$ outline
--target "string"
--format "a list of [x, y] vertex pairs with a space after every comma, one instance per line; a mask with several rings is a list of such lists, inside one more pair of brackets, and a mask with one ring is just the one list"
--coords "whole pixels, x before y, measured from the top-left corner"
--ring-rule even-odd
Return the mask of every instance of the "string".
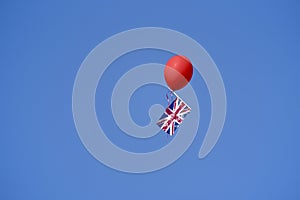
[[[170, 101], [172, 100], [170, 100], [172, 96], [173, 98], [173, 92], [174, 91], [170, 90], [166, 93], [166, 98], [168, 102], [168, 106], [170, 106]], [[170, 96], [170, 97], [169, 98], [169, 96]]]

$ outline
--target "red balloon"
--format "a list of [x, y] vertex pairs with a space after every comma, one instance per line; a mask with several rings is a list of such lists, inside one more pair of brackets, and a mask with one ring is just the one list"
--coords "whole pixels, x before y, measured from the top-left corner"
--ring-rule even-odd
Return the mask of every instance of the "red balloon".
[[191, 79], [193, 74], [193, 67], [189, 59], [184, 56], [180, 55], [176, 55], [169, 59], [167, 63], [166, 64], [164, 71], [164, 77], [169, 88], [174, 91], [177, 90], [181, 89], [188, 84], [188, 83]]

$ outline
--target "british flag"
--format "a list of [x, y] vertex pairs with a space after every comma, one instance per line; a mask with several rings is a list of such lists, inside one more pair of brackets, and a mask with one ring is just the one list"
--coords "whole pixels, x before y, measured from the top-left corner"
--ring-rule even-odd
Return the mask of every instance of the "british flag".
[[175, 131], [183, 121], [186, 116], [191, 110], [191, 108], [177, 96], [176, 97], [171, 104], [167, 107], [165, 111], [159, 120], [158, 119], [157, 125], [164, 131], [168, 134], [172, 136], [172, 134], [173, 136]]

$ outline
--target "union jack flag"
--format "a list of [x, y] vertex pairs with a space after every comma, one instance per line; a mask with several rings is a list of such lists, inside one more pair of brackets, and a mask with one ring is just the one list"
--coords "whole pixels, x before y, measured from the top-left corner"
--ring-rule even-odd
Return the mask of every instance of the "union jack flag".
[[158, 121], [157, 124], [160, 128], [168, 134], [172, 136], [172, 134], [173, 136], [175, 131], [183, 121], [186, 116], [191, 110], [191, 108], [177, 96], [176, 97], [171, 104], [167, 107], [165, 111]]

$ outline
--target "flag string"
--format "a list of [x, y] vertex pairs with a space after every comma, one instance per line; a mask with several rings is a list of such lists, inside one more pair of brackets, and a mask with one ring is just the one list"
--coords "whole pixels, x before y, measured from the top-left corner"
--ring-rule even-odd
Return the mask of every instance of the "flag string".
[[[170, 104], [171, 100], [170, 100], [172, 96], [173, 98], [173, 92], [174, 91], [170, 90], [166, 93], [166, 98], [168, 102], [168, 106], [170, 106]], [[169, 96], [170, 96], [170, 97], [169, 98]]]

